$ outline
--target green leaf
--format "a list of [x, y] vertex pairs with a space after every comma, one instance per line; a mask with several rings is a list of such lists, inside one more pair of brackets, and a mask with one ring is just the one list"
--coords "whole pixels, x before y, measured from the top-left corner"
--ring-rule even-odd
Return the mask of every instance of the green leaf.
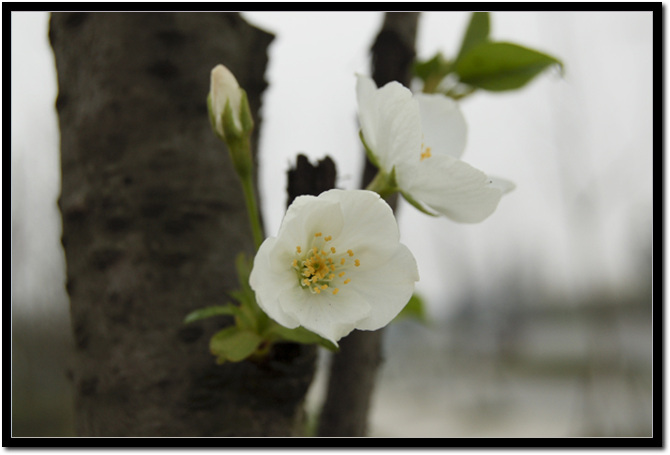
[[235, 306], [231, 304], [226, 305], [212, 306], [196, 310], [188, 314], [184, 320], [184, 323], [191, 323], [195, 321], [215, 316], [226, 315], [239, 316], [241, 310]]
[[210, 351], [218, 357], [219, 364], [226, 361], [235, 362], [243, 360], [253, 354], [262, 342], [263, 338], [259, 335], [253, 332], [246, 330], [241, 330], [237, 327], [228, 327], [216, 333], [210, 340]]
[[449, 63], [440, 52], [437, 52], [431, 59], [422, 61], [416, 61], [413, 66], [414, 74], [422, 80], [425, 81], [431, 78], [436, 77], [443, 78], [449, 71]]
[[501, 91], [518, 89], [522, 87], [548, 67], [552, 65], [562, 66], [561, 62], [553, 57], [515, 44], [503, 42], [485, 42], [474, 46], [464, 54], [456, 66], [456, 72], [459, 76], [461, 82], [479, 88], [491, 91]]
[[488, 12], [473, 12], [462, 42], [456, 61], [458, 62], [465, 53], [470, 49], [476, 45], [488, 40], [490, 29], [490, 20]]
[[277, 324], [272, 324], [270, 328], [264, 333], [265, 337], [276, 341], [280, 339], [297, 343], [306, 344], [318, 344], [332, 351], [338, 351], [339, 349], [334, 343], [302, 327], [298, 327], [294, 329], [290, 329]]
[[414, 293], [407, 304], [396, 317], [394, 320], [394, 322], [405, 319], [415, 319], [423, 323], [427, 323], [428, 321], [427, 313], [426, 313], [424, 300], [420, 296]]
[[440, 83], [453, 69], [452, 64], [447, 60], [443, 56], [439, 51], [430, 60], [422, 61], [418, 61], [414, 64], [413, 68], [415, 75], [421, 79], [424, 83], [422, 90], [425, 93], [434, 93]]

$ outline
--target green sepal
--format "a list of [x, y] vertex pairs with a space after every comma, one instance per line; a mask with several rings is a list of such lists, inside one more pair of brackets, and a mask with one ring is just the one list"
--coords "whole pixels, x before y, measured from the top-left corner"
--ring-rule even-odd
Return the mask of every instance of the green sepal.
[[400, 190], [400, 192], [405, 200], [411, 205], [421, 212], [425, 214], [430, 216], [437, 217], [439, 216], [439, 214], [433, 213], [427, 210], [421, 203], [417, 201], [413, 198], [406, 192]]
[[424, 324], [428, 324], [428, 319], [424, 301], [418, 294], [414, 293], [406, 305], [396, 317], [394, 318], [393, 322], [408, 319], [413, 319], [418, 321]]
[[242, 131], [246, 134], [249, 135], [252, 131], [254, 127], [254, 122], [250, 107], [249, 105], [248, 98], [246, 91], [240, 88], [241, 93], [240, 116], [240, 122], [242, 127]]
[[226, 362], [239, 362], [253, 355], [259, 347], [263, 341], [262, 337], [256, 333], [248, 330], [242, 330], [237, 327], [233, 326], [224, 329], [216, 333], [210, 340], [210, 352], [215, 355], [219, 364]]
[[386, 198], [400, 190], [397, 185], [395, 167], [394, 165], [389, 175], [381, 169], [365, 189], [376, 192], [383, 198]]
[[241, 314], [241, 309], [232, 304], [225, 304], [227, 305], [210, 306], [193, 311], [186, 316], [183, 322], [186, 324], [200, 320], [216, 316], [221, 316], [226, 315], [239, 317]]
[[380, 168], [380, 166], [377, 158], [367, 144], [364, 137], [362, 130], [359, 130], [359, 136], [362, 143], [364, 147], [365, 152], [368, 159], [375, 167]]
[[471, 86], [491, 91], [502, 91], [520, 89], [547, 68], [553, 65], [558, 65], [562, 70], [562, 64], [558, 59], [543, 53], [511, 43], [503, 42], [490, 42], [486, 41], [474, 46], [467, 51], [456, 64], [455, 71], [458, 75], [461, 82]]
[[303, 327], [298, 327], [294, 329], [290, 329], [275, 323], [273, 323], [264, 334], [264, 337], [272, 342], [283, 340], [304, 344], [318, 344], [334, 352], [339, 351], [339, 347], [330, 341], [313, 332], [308, 330]]

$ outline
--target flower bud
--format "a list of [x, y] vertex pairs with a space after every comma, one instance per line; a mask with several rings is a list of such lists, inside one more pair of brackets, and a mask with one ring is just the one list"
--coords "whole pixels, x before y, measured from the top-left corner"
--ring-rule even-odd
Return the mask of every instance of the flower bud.
[[242, 178], [246, 178], [252, 171], [253, 167], [250, 147], [249, 143], [254, 124], [246, 93], [239, 85], [234, 75], [224, 66], [219, 64], [211, 72], [211, 81], [210, 92], [207, 100], [211, 125], [216, 135], [227, 144], [236, 171]]
[[[238, 83], [234, 75], [224, 66], [219, 63], [211, 72], [211, 81], [209, 99], [210, 118], [214, 129], [216, 133], [220, 138], [225, 140], [226, 135], [225, 130], [231, 127], [240, 132], [242, 128], [240, 119], [240, 115], [243, 92]], [[230, 114], [230, 118], [224, 120], [224, 114], [229, 103]], [[226, 120], [230, 123], [227, 128], [223, 128]]]

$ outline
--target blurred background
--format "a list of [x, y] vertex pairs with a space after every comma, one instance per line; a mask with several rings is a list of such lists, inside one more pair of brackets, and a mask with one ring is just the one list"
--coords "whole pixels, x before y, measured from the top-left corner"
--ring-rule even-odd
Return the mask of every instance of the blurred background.
[[[422, 278], [416, 289], [428, 305], [429, 323], [406, 320], [390, 325], [385, 334], [385, 360], [373, 400], [370, 435], [401, 437], [490, 437], [651, 436], [652, 422], [652, 102], [652, 12], [495, 12], [491, 14], [491, 38], [528, 46], [562, 59], [566, 74], [548, 71], [520, 90], [501, 94], [478, 92], [460, 103], [470, 129], [464, 160], [489, 174], [515, 181], [516, 190], [504, 197], [496, 212], [482, 224], [466, 225], [426, 217], [402, 202], [397, 210], [402, 238], [416, 256]], [[73, 436], [72, 392], [66, 375], [71, 346], [67, 295], [64, 290], [65, 262], [60, 244], [61, 222], [56, 203], [60, 185], [58, 125], [54, 105], [57, 89], [53, 56], [47, 40], [48, 13], [11, 12], [11, 35], [12, 435], [17, 436]], [[382, 22], [382, 12], [348, 13], [245, 12], [246, 20], [277, 35], [270, 49], [269, 88], [264, 98], [260, 164], [260, 183], [268, 235], [277, 233], [285, 205], [285, 172], [298, 152], [319, 159], [330, 154], [338, 165], [340, 188], [357, 188], [363, 161], [356, 127], [355, 73], [369, 74], [369, 49]], [[430, 12], [421, 14], [417, 44], [418, 58], [430, 58], [437, 50], [453, 58], [470, 16], [468, 12]], [[325, 378], [319, 373], [308, 397], [308, 409], [315, 412], [323, 398]]]

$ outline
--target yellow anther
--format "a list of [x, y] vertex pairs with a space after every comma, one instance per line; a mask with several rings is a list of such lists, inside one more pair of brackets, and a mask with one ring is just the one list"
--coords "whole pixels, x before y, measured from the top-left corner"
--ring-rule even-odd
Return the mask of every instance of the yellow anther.
[[357, 258], [354, 263], [354, 264], [356, 267], [360, 266], [360, 262]]
[[301, 253], [301, 248], [302, 247], [298, 246], [296, 248], [297, 253]]
[[340, 272], [338, 275], [340, 278], [344, 276], [345, 274], [345, 272]]
[[297, 267], [297, 261], [298, 263], [297, 259], [294, 259], [292, 263], [292, 265], [293, 267]]
[[336, 252], [336, 251], [335, 247], [331, 247], [330, 250], [334, 255]]
[[351, 257], [353, 257], [354, 253], [350, 248], [348, 251], [347, 249], [347, 254]]
[[344, 282], [345, 285], [349, 283], [350, 281], [351, 283], [351, 279], [346, 279]]
[[326, 241], [330, 241], [332, 238], [332, 236], [328, 236], [323, 239]]
[[339, 288], [334, 288], [332, 294], [335, 295], [339, 292]]
[[423, 161], [423, 160], [431, 157], [431, 148], [429, 147], [427, 147], [424, 152], [421, 153], [420, 160]]
[[327, 286], [329, 285], [325, 284], [321, 286], [321, 290], [325, 290], [329, 287]]
[[320, 290], [317, 286], [317, 288], [314, 288], [314, 291], [318, 294], [320, 294], [321, 290], [321, 288]]
[[341, 258], [340, 263], [342, 265], [346, 264], [345, 263], [345, 258]]
[[312, 250], [313, 255], [317, 255], [318, 251], [318, 248], [317, 247], [313, 247]]
[[330, 273], [328, 278], [331, 280], [333, 279], [335, 275], [332, 273]]
[[315, 237], [319, 237], [323, 235], [322, 234], [321, 232], [317, 232], [316, 234], [315, 232]]

